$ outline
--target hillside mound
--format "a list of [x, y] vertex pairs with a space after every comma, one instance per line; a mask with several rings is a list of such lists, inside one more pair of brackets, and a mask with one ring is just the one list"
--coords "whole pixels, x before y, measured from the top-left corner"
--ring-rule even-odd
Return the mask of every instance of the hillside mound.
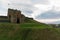
[[[50, 26], [43, 24], [45, 25], [41, 24], [40, 25], [38, 24], [12, 24], [8, 23], [10, 24], [5, 23], [4, 25], [4, 23], [0, 23], [0, 40], [60, 40], [60, 28], [58, 31], [57, 28], [49, 28]], [[31, 27], [30, 28], [30, 26], [31, 26]], [[35, 26], [35, 27], [34, 28], [34, 26]], [[46, 28], [46, 26], [47, 26], [47, 27]]]

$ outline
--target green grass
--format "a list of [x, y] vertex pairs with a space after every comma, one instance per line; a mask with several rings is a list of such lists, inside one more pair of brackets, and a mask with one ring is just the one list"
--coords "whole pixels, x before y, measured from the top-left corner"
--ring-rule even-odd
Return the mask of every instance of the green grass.
[[26, 23], [20, 24], [6, 23], [0, 23], [0, 40], [60, 40], [60, 28], [52, 28], [52, 26], [50, 25], [45, 24], [41, 23], [42, 24], [36, 23]]
[[23, 23], [25, 24], [20, 24], [21, 27], [26, 28], [53, 28], [51, 26], [46, 24], [34, 23]]

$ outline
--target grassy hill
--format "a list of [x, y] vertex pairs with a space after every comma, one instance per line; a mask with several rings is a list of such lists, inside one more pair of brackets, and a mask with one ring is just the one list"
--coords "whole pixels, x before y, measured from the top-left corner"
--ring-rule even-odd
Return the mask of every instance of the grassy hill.
[[[0, 40], [60, 40], [60, 28], [54, 28], [50, 25], [44, 24], [45, 23], [40, 23], [30, 18], [26, 18], [24, 23], [19, 24], [13, 23], [9, 23], [5, 21], [6, 22], [0, 22]], [[0, 21], [1, 19], [4, 20], [4, 19], [8, 20], [7, 17], [3, 18], [5, 17], [2, 18], [1, 16]]]
[[0, 40], [60, 40], [60, 28], [52, 28], [51, 25], [44, 24], [34, 23], [26, 23], [20, 24], [6, 23], [0, 23]]

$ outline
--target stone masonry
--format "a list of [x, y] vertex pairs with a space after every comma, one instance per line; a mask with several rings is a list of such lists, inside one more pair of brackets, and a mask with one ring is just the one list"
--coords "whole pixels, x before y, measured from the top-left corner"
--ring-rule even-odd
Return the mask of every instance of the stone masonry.
[[12, 9], [8, 9], [8, 16], [9, 22], [14, 23], [23, 23], [25, 19], [25, 16], [21, 14], [21, 11]]

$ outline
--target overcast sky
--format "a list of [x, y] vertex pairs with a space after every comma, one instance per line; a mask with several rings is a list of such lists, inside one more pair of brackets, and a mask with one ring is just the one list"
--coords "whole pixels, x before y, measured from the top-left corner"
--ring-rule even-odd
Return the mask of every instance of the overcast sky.
[[[36, 20], [40, 21], [40, 22], [44, 22], [44, 23], [53, 23], [53, 22], [60, 21], [60, 16], [58, 16], [60, 14], [60, 0], [0, 0], [0, 14], [1, 16], [4, 15], [5, 16], [7, 15], [7, 10], [8, 10], [8, 8], [11, 8], [11, 9], [17, 9], [17, 10], [21, 10], [23, 15], [24, 14], [25, 16], [32, 17]], [[56, 16], [57, 16], [57, 17]], [[56, 17], [56, 18], [55, 17]]]

